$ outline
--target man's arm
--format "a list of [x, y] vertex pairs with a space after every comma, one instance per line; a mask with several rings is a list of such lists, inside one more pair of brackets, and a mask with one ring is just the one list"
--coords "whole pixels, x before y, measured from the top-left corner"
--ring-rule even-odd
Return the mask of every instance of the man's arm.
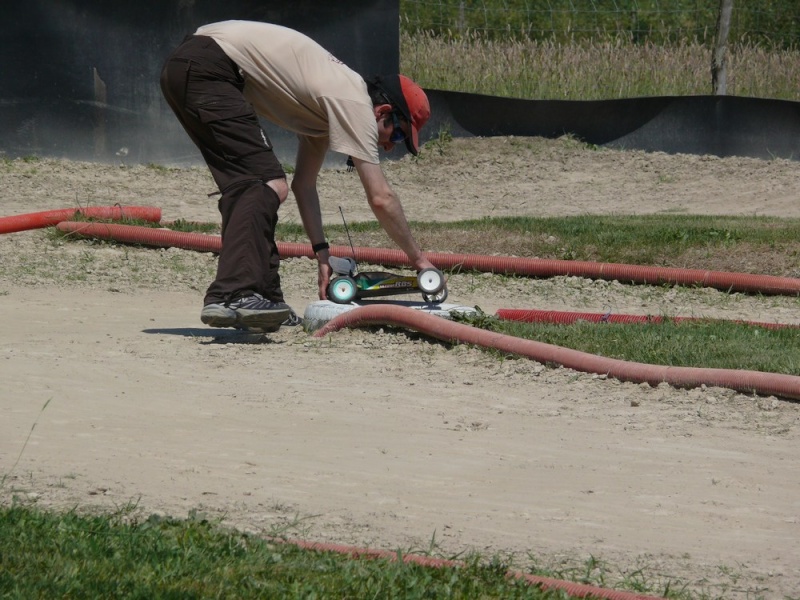
[[402, 205], [399, 199], [392, 190], [379, 164], [372, 164], [359, 159], [352, 159], [366, 193], [368, 202], [381, 226], [395, 243], [405, 252], [414, 267], [419, 271], [434, 266], [422, 254], [421, 250], [413, 236], [404, 213]]
[[[317, 177], [325, 158], [325, 147], [314, 145], [308, 138], [300, 137], [294, 176], [292, 180], [291, 188], [296, 200], [302, 223], [312, 245], [325, 241], [317, 185]], [[326, 291], [332, 272], [328, 262], [330, 254], [328, 250], [322, 250], [316, 253], [318, 261], [318, 277], [319, 299], [326, 299]]]

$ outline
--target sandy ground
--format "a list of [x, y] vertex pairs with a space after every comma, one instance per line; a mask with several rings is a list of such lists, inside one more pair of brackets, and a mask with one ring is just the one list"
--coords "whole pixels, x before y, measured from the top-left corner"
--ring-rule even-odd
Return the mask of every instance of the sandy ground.
[[[625, 383], [520, 359], [499, 359], [472, 348], [447, 346], [410, 332], [345, 330], [318, 341], [296, 327], [265, 336], [205, 328], [199, 321], [200, 298], [214, 271], [214, 256], [178, 250], [151, 250], [55, 240], [42, 230], [0, 235], [0, 310], [3, 316], [0, 344], [0, 473], [6, 477], [0, 498], [49, 507], [123, 509], [185, 517], [193, 510], [255, 533], [286, 527], [289, 536], [379, 548], [431, 550], [445, 556], [471, 550], [564, 569], [579, 568], [592, 556], [609, 565], [608, 585], [643, 568], [650, 584], [671, 579], [691, 590], [725, 598], [800, 598], [800, 403], [748, 396], [717, 388], [682, 390]], [[386, 172], [402, 198], [409, 218], [417, 221], [507, 215], [632, 214], [667, 212], [800, 217], [800, 169], [796, 162], [652, 154], [587, 148], [573, 141], [501, 138], [432, 145], [422, 159], [387, 163]], [[186, 170], [41, 160], [0, 162], [3, 216], [79, 205], [142, 204], [161, 206], [165, 219], [218, 220], [205, 168]], [[456, 274], [449, 280], [450, 301], [492, 312], [507, 307], [704, 316], [800, 323], [797, 298], [758, 298], [707, 290], [657, 289], [570, 278], [527, 280]], [[339, 223], [341, 206], [351, 222], [371, 218], [356, 175], [329, 169], [320, 180], [325, 222]], [[282, 274], [288, 301], [301, 313], [315, 298], [315, 269], [310, 260], [285, 260]], [[290, 198], [281, 219], [299, 221]]]

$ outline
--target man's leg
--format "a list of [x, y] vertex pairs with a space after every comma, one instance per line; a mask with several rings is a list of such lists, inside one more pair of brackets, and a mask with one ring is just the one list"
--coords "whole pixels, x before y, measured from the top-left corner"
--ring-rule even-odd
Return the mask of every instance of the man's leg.
[[204, 303], [221, 303], [257, 293], [276, 302], [283, 301], [278, 268], [280, 259], [274, 237], [279, 201], [274, 189], [259, 181], [243, 184], [223, 194], [218, 204], [223, 224], [222, 243], [223, 251], [220, 255], [216, 279], [209, 288]]
[[[227, 308], [234, 302], [257, 295], [276, 303], [282, 303], [283, 299], [278, 272], [280, 259], [274, 239], [278, 208], [282, 200], [266, 182], [286, 177], [251, 106], [242, 95], [243, 80], [236, 66], [210, 38], [196, 36], [188, 39], [167, 61], [162, 74], [162, 89], [167, 100], [187, 132], [201, 151], [222, 194], [219, 204], [222, 220], [223, 245], [216, 279], [209, 288], [203, 304], [221, 307], [207, 319], [211, 325], [228, 326], [233, 315]], [[253, 312], [260, 306], [268, 311], [270, 303], [251, 303]]]

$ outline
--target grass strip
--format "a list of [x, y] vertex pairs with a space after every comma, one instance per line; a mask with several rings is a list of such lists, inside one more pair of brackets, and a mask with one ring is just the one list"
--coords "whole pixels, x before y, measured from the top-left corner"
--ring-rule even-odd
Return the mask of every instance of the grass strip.
[[179, 520], [153, 516], [140, 522], [121, 515], [81, 516], [75, 512], [51, 513], [28, 507], [14, 506], [0, 509], [0, 595], [4, 598], [216, 598], [450, 598], [454, 599], [493, 598], [525, 599], [568, 598], [563, 593], [547, 592], [507, 577], [508, 566], [499, 562], [484, 563], [476, 558], [467, 560], [462, 568], [433, 568], [382, 559], [352, 559], [337, 553], [303, 550], [290, 544], [274, 543], [249, 535], [224, 530], [200, 519]]
[[660, 322], [631, 324], [579, 322], [572, 324], [528, 323], [504, 320], [479, 314], [456, 317], [463, 321], [482, 328], [512, 336], [555, 345], [610, 358], [655, 365], [749, 370], [794, 375], [800, 375], [800, 337], [796, 328], [769, 329], [764, 327], [722, 320], [675, 321], [667, 318]]
[[[800, 219], [783, 219], [768, 217], [734, 217], [679, 215], [645, 215], [641, 216], [581, 216], [545, 218], [525, 217], [487, 218], [454, 222], [411, 222], [411, 228], [424, 249], [434, 252], [468, 253], [675, 267], [752, 273], [800, 278]], [[354, 245], [392, 247], [392, 243], [375, 221], [347, 223]], [[277, 239], [284, 241], [304, 241], [304, 234], [299, 224], [286, 224], [278, 226]], [[349, 245], [343, 225], [328, 225], [325, 232], [332, 244]]]

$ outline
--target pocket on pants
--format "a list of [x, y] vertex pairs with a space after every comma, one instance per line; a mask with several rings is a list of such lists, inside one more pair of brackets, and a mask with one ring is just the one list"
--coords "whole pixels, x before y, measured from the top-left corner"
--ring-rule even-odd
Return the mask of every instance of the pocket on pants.
[[249, 104], [243, 101], [236, 104], [222, 102], [196, 108], [199, 120], [209, 128], [220, 151], [227, 160], [233, 160], [259, 153], [272, 150], [272, 145], [268, 137], [261, 127], [255, 112]]

